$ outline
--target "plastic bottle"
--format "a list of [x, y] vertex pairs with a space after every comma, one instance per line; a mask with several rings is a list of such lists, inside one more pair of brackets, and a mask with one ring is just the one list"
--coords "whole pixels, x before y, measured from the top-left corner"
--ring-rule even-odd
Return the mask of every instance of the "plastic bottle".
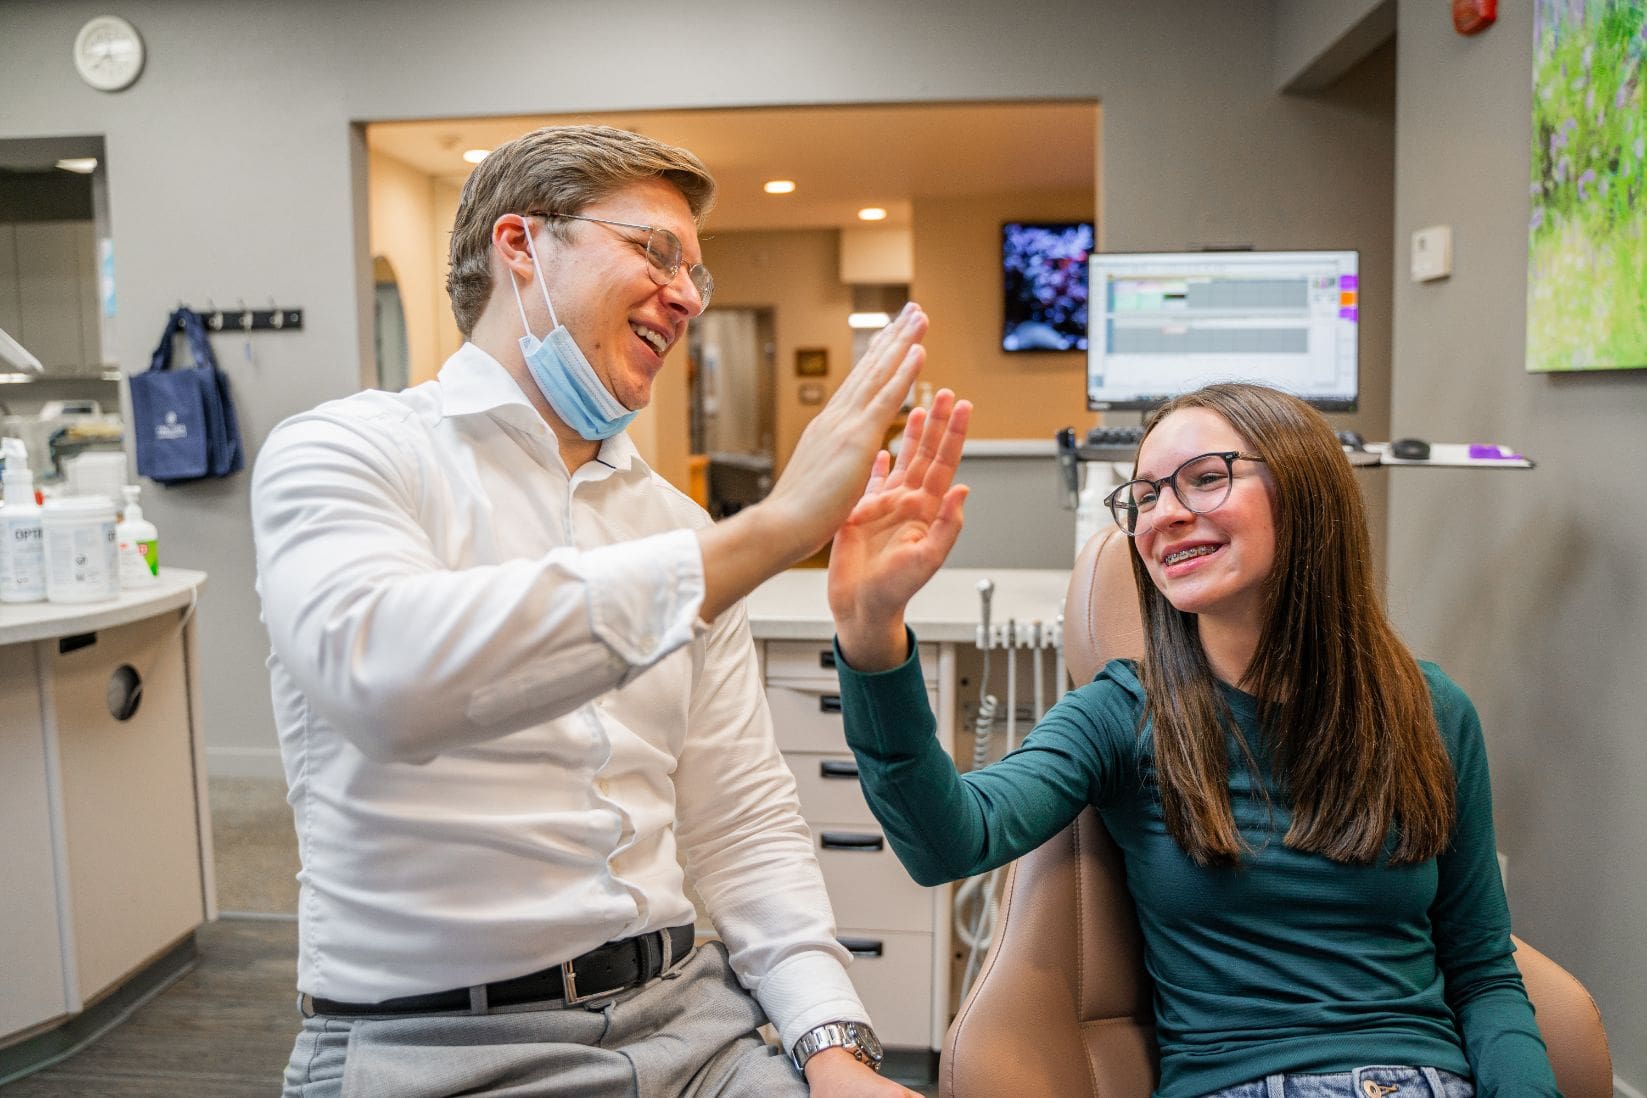
[[1104, 499], [1114, 485], [1114, 478], [1107, 463], [1086, 463], [1084, 484], [1077, 498], [1075, 543], [1074, 551], [1077, 556], [1089, 540], [1102, 529], [1110, 520]]
[[140, 487], [136, 485], [127, 485], [122, 488], [125, 503], [123, 520], [116, 527], [118, 547], [120, 587], [127, 589], [158, 584], [158, 535], [155, 526], [144, 518], [138, 499]]
[[40, 601], [47, 597], [43, 550], [42, 512], [35, 500], [32, 474], [27, 464], [26, 448], [20, 439], [8, 438], [4, 440], [5, 469], [3, 478], [4, 502], [0, 507], [0, 603], [22, 603]]
[[116, 514], [113, 502], [102, 496], [78, 496], [48, 499], [42, 514], [47, 599], [54, 603], [83, 603], [117, 599], [120, 593]]

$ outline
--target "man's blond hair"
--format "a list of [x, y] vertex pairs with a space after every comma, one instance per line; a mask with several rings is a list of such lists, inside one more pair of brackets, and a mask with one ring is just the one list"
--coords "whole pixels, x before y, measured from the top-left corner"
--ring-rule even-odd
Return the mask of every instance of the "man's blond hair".
[[[582, 125], [540, 128], [496, 149], [474, 169], [463, 188], [451, 236], [447, 287], [458, 328], [467, 339], [491, 297], [493, 283], [489, 261], [493, 227], [498, 217], [512, 213], [575, 213], [633, 183], [660, 177], [675, 186], [685, 199], [696, 223], [701, 224], [713, 204], [715, 184], [704, 164], [692, 153], [625, 130], [604, 126]], [[564, 223], [551, 219], [548, 228], [551, 233], [565, 234]]]

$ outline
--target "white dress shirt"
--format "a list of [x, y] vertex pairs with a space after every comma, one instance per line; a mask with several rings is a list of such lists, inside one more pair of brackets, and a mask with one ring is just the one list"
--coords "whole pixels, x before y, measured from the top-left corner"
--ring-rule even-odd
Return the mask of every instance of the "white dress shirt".
[[299, 989], [326, 998], [359, 1003], [508, 979], [572, 958], [604, 942], [693, 921], [676, 846], [740, 977], [778, 1028], [786, 1048], [817, 1023], [867, 1017], [853, 989], [792, 776], [777, 752], [743, 604], [702, 625], [703, 563], [693, 530], [710, 519], [645, 465], [625, 434], [604, 442], [597, 459], [568, 474], [553, 434], [497, 360], [466, 343], [432, 381], [397, 394], [367, 391], [288, 419], [272, 432], [255, 465], [252, 508], [274, 707], [301, 855]]

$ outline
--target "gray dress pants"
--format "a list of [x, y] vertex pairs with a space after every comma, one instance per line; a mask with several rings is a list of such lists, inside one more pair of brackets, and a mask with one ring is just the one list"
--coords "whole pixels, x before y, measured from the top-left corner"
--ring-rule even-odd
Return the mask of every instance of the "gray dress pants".
[[766, 1044], [755, 1030], [767, 1021], [756, 1001], [738, 984], [719, 942], [704, 945], [668, 975], [598, 1006], [523, 1010], [496, 1013], [356, 1017], [316, 1016], [305, 1020], [285, 1074], [284, 1098], [440, 1098], [457, 1094], [544, 1098], [767, 1096], [806, 1096], [809, 1088], [781, 1051]]

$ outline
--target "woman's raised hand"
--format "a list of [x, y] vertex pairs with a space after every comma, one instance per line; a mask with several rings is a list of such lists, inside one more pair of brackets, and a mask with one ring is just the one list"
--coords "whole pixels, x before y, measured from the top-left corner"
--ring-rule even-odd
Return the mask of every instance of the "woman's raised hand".
[[950, 390], [939, 390], [929, 411], [917, 408], [910, 413], [896, 462], [884, 450], [875, 458], [867, 488], [835, 536], [830, 558], [828, 596], [843, 654], [851, 667], [866, 671], [888, 669], [908, 658], [904, 630], [904, 606], [940, 568], [961, 530], [966, 486], [953, 484], [973, 406], [968, 401], [957, 401]]

